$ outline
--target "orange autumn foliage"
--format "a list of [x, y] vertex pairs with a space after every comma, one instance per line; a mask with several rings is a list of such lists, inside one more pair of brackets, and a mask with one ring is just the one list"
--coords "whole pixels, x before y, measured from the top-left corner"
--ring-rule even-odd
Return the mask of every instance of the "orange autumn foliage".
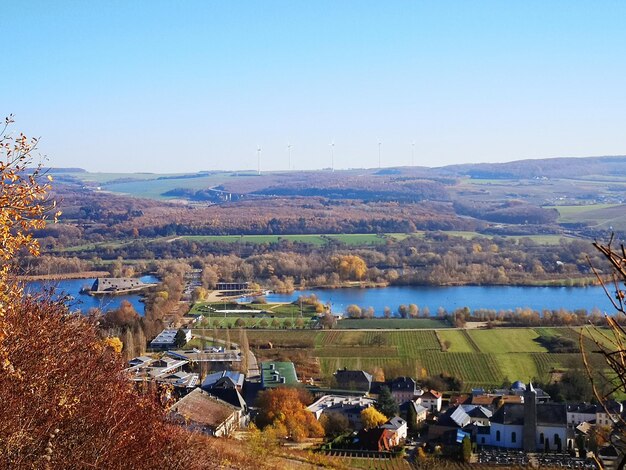
[[45, 226], [47, 215], [54, 205], [47, 200], [48, 184], [39, 184], [40, 170], [29, 170], [30, 155], [35, 143], [20, 134], [18, 138], [7, 136], [4, 128], [0, 134], [0, 404], [0, 468], [23, 469], [77, 469], [90, 468], [123, 469], [180, 469], [190, 470], [210, 468], [266, 468], [267, 464], [254, 462], [240, 446], [226, 445], [203, 435], [193, 434], [165, 420], [166, 411], [155, 389], [139, 393], [123, 371], [124, 364], [114, 342], [103, 342], [95, 320], [77, 313], [70, 313], [62, 302], [45, 297], [25, 295], [22, 286], [15, 281], [15, 260], [20, 250], [27, 250], [33, 255], [38, 255], [38, 245], [31, 231]]
[[261, 428], [269, 426], [279, 427], [284, 426], [286, 437], [298, 442], [307, 437], [321, 437], [325, 434], [323, 428], [310, 411], [306, 409], [305, 403], [310, 403], [310, 398], [305, 390], [286, 387], [279, 387], [261, 392], [257, 401], [259, 412], [257, 419], [257, 423]]

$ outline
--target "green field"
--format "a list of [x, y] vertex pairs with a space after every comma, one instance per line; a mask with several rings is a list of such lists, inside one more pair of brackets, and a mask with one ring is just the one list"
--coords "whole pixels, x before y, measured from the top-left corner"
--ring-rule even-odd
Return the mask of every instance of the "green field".
[[194, 236], [182, 236], [178, 239], [200, 242], [245, 243], [277, 243], [283, 240], [294, 242], [308, 243], [315, 245], [322, 245], [328, 242], [321, 235], [242, 235], [206, 236], [202, 235]]
[[579, 218], [583, 214], [595, 211], [602, 209], [611, 208], [619, 205], [613, 204], [590, 204], [588, 205], [566, 205], [550, 206], [546, 206], [547, 209], [552, 208], [556, 209], [559, 213], [560, 217], [560, 221], [573, 221]]
[[[248, 335], [253, 346], [271, 341], [275, 349], [285, 348], [286, 353], [302, 347], [318, 360], [321, 376], [329, 379], [337, 369], [344, 367], [362, 369], [370, 371], [379, 366], [389, 375], [408, 375], [416, 377], [445, 373], [461, 378], [466, 389], [478, 386], [498, 386], [506, 380], [513, 381], [548, 380], [551, 372], [581, 366], [581, 353], [549, 353], [536, 339], [542, 336], [558, 335], [574, 339], [578, 337], [578, 330], [565, 328], [505, 328], [486, 330], [460, 330], [452, 329], [430, 330], [375, 331], [352, 330], [249, 330]], [[603, 367], [601, 356], [594, 354], [591, 359], [596, 368]], [[447, 352], [442, 350], [440, 340], [451, 342]]]
[[472, 344], [472, 341], [467, 332], [462, 330], [449, 330], [447, 331], [438, 331], [437, 333], [443, 343], [447, 341], [451, 344], [447, 350], [449, 352], [459, 352], [463, 353], [468, 352], [477, 352], [478, 348]]
[[[107, 248], [116, 248], [139, 241], [146, 243], [182, 240], [200, 243], [236, 243], [267, 244], [278, 243], [284, 240], [296, 243], [304, 243], [316, 246], [321, 246], [334, 242], [342, 243], [351, 246], [379, 245], [392, 241], [400, 241], [410, 237], [423, 238], [426, 232], [416, 232], [412, 234], [402, 233], [368, 234], [307, 234], [285, 235], [187, 235], [172, 237], [141, 238], [136, 240], [117, 242], [111, 242], [89, 243], [63, 248], [63, 252], [76, 252]], [[528, 238], [538, 244], [549, 245], [559, 244], [564, 237], [558, 235], [533, 235], [529, 236], [520, 236], [500, 237], [514, 239]], [[462, 237], [466, 239], [472, 239], [478, 237], [493, 238], [489, 235], [484, 235], [474, 232], [447, 231], [443, 233], [453, 237]]]
[[614, 204], [595, 204], [591, 205], [585, 205], [551, 206], [559, 211], [559, 223], [568, 223], [585, 224], [592, 227], [619, 230], [626, 230], [626, 206]]
[[505, 353], [530, 352], [547, 352], [547, 350], [536, 341], [539, 335], [535, 330], [524, 328], [502, 328], [504, 329], [484, 330], [472, 330], [468, 332], [469, 337], [475, 342], [481, 352], [502, 354]]
[[146, 179], [141, 181], [113, 182], [103, 184], [103, 189], [116, 193], [120, 193], [138, 197], [157, 199], [169, 199], [163, 195], [168, 191], [179, 188], [198, 190], [204, 189], [216, 186], [225, 182], [235, 177], [233, 173], [221, 173], [191, 178]]

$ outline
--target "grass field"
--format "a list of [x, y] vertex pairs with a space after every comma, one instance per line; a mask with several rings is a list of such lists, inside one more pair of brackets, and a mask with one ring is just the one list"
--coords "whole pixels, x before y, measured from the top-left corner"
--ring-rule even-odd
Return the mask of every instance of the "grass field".
[[547, 352], [547, 350], [536, 341], [539, 335], [535, 330], [524, 328], [501, 328], [503, 329], [485, 330], [476, 330], [468, 331], [468, 335], [476, 344], [481, 352], [486, 353], [495, 353], [499, 354], [506, 353], [529, 352]]
[[595, 204], [591, 205], [559, 206], [552, 206], [559, 211], [559, 223], [583, 223], [593, 227], [610, 229], [621, 230], [626, 229], [626, 206], [613, 204]]
[[446, 331], [438, 331], [438, 334], [442, 341], [450, 341], [450, 347], [446, 350], [449, 352], [476, 352], [477, 348], [473, 345], [471, 339], [468, 335], [466, 331], [458, 330], [450, 330]]
[[227, 173], [221, 173], [191, 178], [183, 178], [149, 179], [139, 181], [117, 182], [105, 183], [102, 188], [112, 192], [125, 194], [138, 197], [142, 197], [154, 199], [169, 199], [162, 193], [178, 188], [183, 188], [195, 190], [201, 190], [221, 184], [233, 178], [235, 174]]

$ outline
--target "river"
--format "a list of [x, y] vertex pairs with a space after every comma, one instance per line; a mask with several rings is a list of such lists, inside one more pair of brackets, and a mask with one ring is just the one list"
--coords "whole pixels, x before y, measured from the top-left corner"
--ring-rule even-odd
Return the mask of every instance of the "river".
[[[51, 281], [39, 281], [27, 282], [26, 291], [33, 293], [41, 292], [46, 289], [54, 288], [56, 293], [60, 295], [69, 295], [73, 299], [68, 304], [72, 310], [79, 310], [86, 312], [93, 307], [101, 309], [103, 311], [114, 309], [119, 307], [122, 301], [127, 300], [132, 304], [137, 312], [143, 315], [144, 311], [144, 305], [141, 301], [142, 296], [138, 295], [100, 296], [92, 296], [79, 292], [84, 287], [91, 287], [95, 279], [67, 279], [69, 280]], [[155, 283], [159, 280], [153, 276], [149, 275], [139, 278], [146, 283]]]
[[545, 309], [556, 310], [562, 308], [569, 310], [586, 309], [590, 312], [595, 306], [602, 311], [612, 312], [610, 302], [600, 286], [580, 287], [531, 287], [509, 286], [465, 286], [443, 287], [423, 286], [399, 287], [374, 288], [327, 289], [296, 291], [290, 294], [270, 294], [266, 296], [267, 302], [290, 302], [296, 300], [301, 295], [309, 295], [314, 294], [324, 303], [330, 302], [334, 312], [345, 312], [346, 307], [353, 304], [363, 307], [374, 307], [376, 316], [382, 316], [386, 306], [390, 307], [393, 313], [397, 313], [398, 305], [414, 303], [421, 308], [429, 307], [431, 315], [436, 315], [438, 307], [444, 307], [448, 312], [467, 306], [472, 310], [479, 309], [512, 310], [518, 307], [528, 307], [539, 312]]

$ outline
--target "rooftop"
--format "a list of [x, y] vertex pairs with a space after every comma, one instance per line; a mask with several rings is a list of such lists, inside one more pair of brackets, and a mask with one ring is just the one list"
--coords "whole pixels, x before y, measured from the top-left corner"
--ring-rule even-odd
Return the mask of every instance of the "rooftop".
[[293, 362], [263, 362], [261, 365], [261, 373], [262, 383], [264, 387], [273, 387], [283, 385], [294, 385], [298, 383], [297, 376]]
[[172, 406], [171, 411], [181, 416], [186, 420], [209, 427], [216, 427], [226, 420], [233, 412], [237, 411], [237, 408], [217, 398], [212, 396], [198, 388], [196, 388]]

